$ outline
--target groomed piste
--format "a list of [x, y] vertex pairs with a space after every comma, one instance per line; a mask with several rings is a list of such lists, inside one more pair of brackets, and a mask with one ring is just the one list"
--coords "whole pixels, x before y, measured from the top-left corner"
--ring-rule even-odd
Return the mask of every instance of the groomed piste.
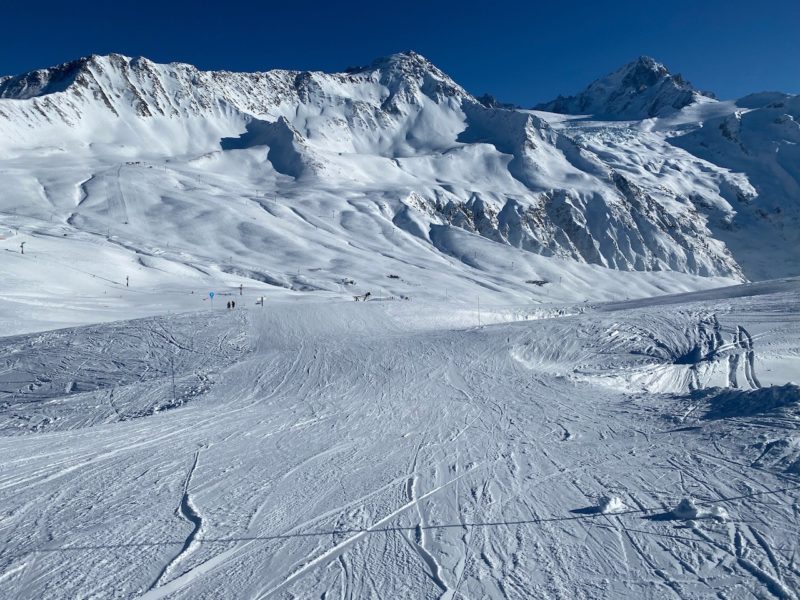
[[[799, 281], [793, 279], [744, 290], [739, 287], [663, 300], [528, 313], [486, 305], [482, 318], [494, 324], [477, 326], [477, 312], [403, 301], [289, 302], [195, 312], [3, 338], [0, 378], [0, 503], [4, 508], [0, 584], [8, 597], [62, 598], [89, 595], [136, 598], [448, 597], [705, 598], [724, 588], [728, 597], [794, 597], [800, 581], [794, 564], [800, 444], [797, 378]], [[742, 347], [742, 329], [753, 342]]]

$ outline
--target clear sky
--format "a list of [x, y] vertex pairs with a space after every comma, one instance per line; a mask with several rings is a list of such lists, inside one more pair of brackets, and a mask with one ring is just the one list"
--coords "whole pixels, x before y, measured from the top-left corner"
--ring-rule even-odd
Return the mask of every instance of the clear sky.
[[715, 92], [721, 98], [738, 97], [754, 91], [773, 90], [800, 93], [800, 0], [713, 0], [537, 1], [383, 1], [287, 0], [280, 2], [134, 0], [4, 1], [0, 14], [0, 74], [10, 75], [88, 55], [115, 52], [136, 56], [143, 55], [158, 62], [185, 61], [202, 68], [250, 71], [283, 68], [333, 71], [370, 62], [375, 58], [406, 49], [419, 51], [475, 95], [490, 92], [501, 100], [529, 106], [559, 95], [575, 93], [594, 79], [645, 53], [685, 76], [699, 88]]

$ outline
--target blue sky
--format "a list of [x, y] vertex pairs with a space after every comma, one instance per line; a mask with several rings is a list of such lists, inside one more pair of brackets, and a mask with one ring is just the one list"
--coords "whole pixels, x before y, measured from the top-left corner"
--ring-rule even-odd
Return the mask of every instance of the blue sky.
[[241, 2], [169, 1], [101, 2], [41, 0], [37, 2], [8, 2], [1, 11], [0, 74], [15, 74], [89, 54], [115, 52], [148, 57], [159, 62], [184, 61], [204, 69], [265, 70], [275, 67], [329, 71], [369, 63], [372, 59], [408, 48], [422, 53], [474, 94], [490, 92], [500, 99], [528, 106], [560, 94], [574, 93], [593, 80], [642, 54], [651, 55], [701, 88], [711, 90], [723, 98], [738, 97], [754, 91], [777, 90], [800, 94], [800, 0], [749, 2], [734, 0], [578, 2], [500, 2], [464, 0], [460, 2], [315, 2]]

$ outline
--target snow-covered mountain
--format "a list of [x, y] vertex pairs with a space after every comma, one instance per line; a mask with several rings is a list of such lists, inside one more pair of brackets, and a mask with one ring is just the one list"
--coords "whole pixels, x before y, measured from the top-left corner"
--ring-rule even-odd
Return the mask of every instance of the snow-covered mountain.
[[665, 66], [646, 56], [642, 56], [637, 59], [615, 71], [595, 81], [577, 95], [566, 97], [560, 96], [554, 100], [538, 105], [537, 110], [559, 113], [578, 115], [590, 115], [610, 119], [631, 119], [636, 120], [668, 115], [696, 102], [706, 102], [713, 99], [713, 94], [698, 91], [679, 74], [672, 75]]
[[[565, 299], [642, 294], [715, 285], [694, 276], [739, 280], [791, 274], [800, 250], [787, 226], [797, 216], [798, 196], [789, 179], [778, 189], [761, 182], [760, 159], [745, 152], [740, 160], [726, 153], [730, 139], [701, 125], [712, 116], [725, 122], [746, 109], [709, 99], [650, 59], [641, 59], [586, 89], [580, 108], [626, 116], [664, 114], [664, 118], [633, 122], [575, 120], [551, 113], [523, 110], [476, 98], [422, 56], [406, 51], [342, 73], [271, 71], [260, 73], [205, 72], [185, 64], [164, 64], [118, 55], [96, 56], [0, 80], [0, 238], [7, 250], [28, 239], [31, 253], [45, 235], [54, 253], [93, 265], [97, 246], [114, 257], [103, 277], [119, 282], [130, 270], [166, 285], [171, 280], [246, 283], [272, 289], [350, 294], [352, 284], [397, 295], [427, 293], [432, 286], [468, 291], [489, 285], [492, 294], [526, 300], [544, 293]], [[794, 120], [780, 125], [753, 121], [752, 134], [764, 142], [742, 141], [765, 152], [774, 136], [788, 136]], [[43, 275], [7, 268], [3, 275], [20, 289], [31, 289]], [[654, 273], [629, 285], [619, 285], [618, 272]], [[562, 288], [531, 289], [530, 281], [562, 281]], [[755, 110], [771, 123], [783, 112], [766, 107]], [[65, 293], [75, 290], [72, 282], [60, 282]]]
[[748, 266], [753, 278], [767, 277], [776, 272], [788, 273], [797, 268], [800, 243], [800, 131], [800, 97], [788, 95], [756, 94], [737, 101], [737, 111], [707, 120], [701, 127], [672, 139], [672, 143], [712, 163], [736, 172], [746, 173], [755, 193], [743, 195], [735, 204], [735, 215], [730, 221], [730, 233], [725, 235], [728, 246], [739, 256], [743, 257], [742, 264]]
[[0, 81], [0, 597], [49, 600], [92, 597], [151, 600], [213, 598], [625, 599], [798, 598], [797, 495], [800, 470], [800, 388], [797, 384], [800, 276], [761, 282], [737, 282], [798, 273], [799, 99], [778, 93], [759, 93], [736, 102], [701, 99], [649, 119], [602, 121], [518, 108], [475, 97], [418, 54], [402, 53], [335, 74], [277, 71], [253, 74], [214, 72], [116, 55], [92, 57]]

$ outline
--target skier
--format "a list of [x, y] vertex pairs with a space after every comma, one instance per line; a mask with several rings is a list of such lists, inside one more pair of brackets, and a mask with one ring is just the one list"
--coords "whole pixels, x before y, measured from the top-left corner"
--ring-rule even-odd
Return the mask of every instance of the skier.
[[227, 310], [228, 309], [231, 309], [231, 303], [229, 300], [226, 305]]
[[232, 300], [230, 303], [232, 309], [235, 308], [235, 301]]

